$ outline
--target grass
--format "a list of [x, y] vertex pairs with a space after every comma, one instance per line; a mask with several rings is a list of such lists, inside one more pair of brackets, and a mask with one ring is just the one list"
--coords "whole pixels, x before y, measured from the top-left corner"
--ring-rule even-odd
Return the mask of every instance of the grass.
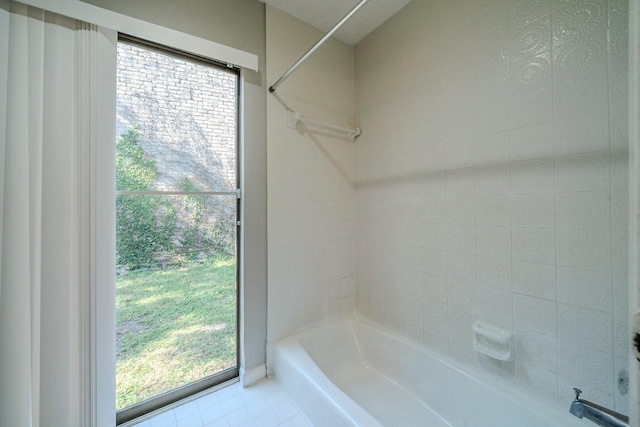
[[195, 264], [171, 270], [131, 272], [118, 278], [116, 282], [117, 350], [116, 379], [116, 409], [120, 409], [236, 365], [236, 314], [235, 259], [224, 259], [201, 264]]

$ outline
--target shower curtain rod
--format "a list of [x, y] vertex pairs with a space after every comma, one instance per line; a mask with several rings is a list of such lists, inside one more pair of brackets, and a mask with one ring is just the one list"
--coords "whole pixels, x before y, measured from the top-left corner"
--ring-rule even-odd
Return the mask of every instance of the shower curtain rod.
[[271, 86], [270, 85], [269, 90], [272, 94], [281, 83], [285, 80], [309, 57], [330, 37], [357, 12], [363, 7], [368, 0], [362, 0], [357, 4], [336, 24], [319, 40], [286, 72]]

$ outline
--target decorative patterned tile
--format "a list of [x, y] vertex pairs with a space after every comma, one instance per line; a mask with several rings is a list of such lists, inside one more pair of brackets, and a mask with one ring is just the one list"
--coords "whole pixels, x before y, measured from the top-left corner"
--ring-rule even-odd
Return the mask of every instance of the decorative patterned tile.
[[610, 272], [571, 268], [559, 266], [557, 268], [557, 284], [558, 301], [583, 307], [607, 312], [611, 312], [612, 308], [612, 293], [611, 276]]
[[592, 112], [555, 121], [554, 142], [556, 155], [568, 155], [592, 152], [606, 152], [609, 150], [610, 142], [609, 136], [610, 134], [608, 117], [600, 112]]
[[550, 372], [557, 372], [557, 338], [533, 331], [520, 331], [515, 333], [515, 343], [516, 359], [518, 364], [523, 364], [532, 366], [536, 366]]
[[551, 18], [548, 16], [522, 26], [515, 30], [512, 44], [510, 48], [510, 62], [515, 63], [519, 62], [551, 50]]
[[547, 229], [513, 228], [512, 246], [513, 258], [516, 260], [550, 264], [555, 263], [556, 258], [556, 231]]
[[554, 73], [553, 78], [555, 82], [570, 80], [588, 74], [596, 72], [606, 72], [607, 64], [607, 53], [606, 40], [591, 38], [582, 40], [578, 43], [568, 43], [557, 46], [553, 51], [553, 69]]
[[596, 231], [586, 230], [582, 231], [564, 230], [557, 230], [557, 244], [556, 248], [558, 265], [561, 266], [610, 271], [611, 267], [611, 233], [608, 231]]
[[609, 173], [610, 175], [609, 153], [592, 153], [558, 157], [556, 160], [556, 191], [560, 192], [579, 191], [601, 191], [609, 189], [610, 182]]
[[542, 193], [548, 193], [553, 192], [554, 186], [554, 163], [552, 159], [540, 159], [514, 163], [511, 166], [511, 186], [513, 194]]
[[510, 130], [511, 160], [515, 162], [541, 158], [548, 158], [553, 157], [554, 153], [553, 130], [552, 122], [546, 122], [530, 126], [523, 127]]
[[476, 256], [477, 274], [477, 284], [481, 286], [490, 287], [506, 290], [511, 289], [511, 262], [509, 259], [481, 256]]
[[446, 272], [448, 278], [469, 283], [475, 283], [476, 272], [475, 261], [475, 256], [471, 254], [464, 254], [452, 252], [447, 252]]
[[613, 395], [613, 388], [613, 355], [578, 345], [569, 344], [565, 344], [561, 342], [559, 348], [559, 375], [585, 384], [604, 393]]
[[551, 85], [551, 58], [550, 50], [531, 57], [525, 58], [523, 60], [512, 65], [510, 69], [510, 90], [512, 94], [522, 91], [529, 91], [543, 88]]
[[511, 229], [506, 227], [476, 227], [476, 253], [483, 256], [503, 258], [507, 259], [511, 257]]
[[517, 386], [532, 394], [551, 405], [556, 405], [558, 397], [558, 374], [537, 367], [518, 363], [515, 375], [515, 382]]
[[514, 328], [525, 330], [529, 330], [552, 336], [557, 336], [557, 324], [556, 303], [553, 301], [516, 294], [513, 297], [514, 311]]
[[611, 352], [613, 341], [612, 333], [613, 329], [613, 319], [612, 314], [600, 311], [564, 304], [558, 304], [558, 337], [560, 342], [578, 345], [586, 347], [603, 352]]
[[554, 265], [535, 263], [513, 260], [512, 266], [513, 270], [513, 291], [525, 295], [542, 298], [551, 299], [555, 299], [556, 295], [556, 268]]
[[477, 196], [475, 200], [476, 201], [475, 218], [475, 224], [482, 226], [492, 226], [509, 227], [511, 224], [511, 197], [504, 195], [497, 195], [493, 196]]
[[606, 0], [578, 0], [571, 3], [565, 8], [554, 14], [552, 27], [554, 47], [566, 43], [578, 43], [586, 37], [606, 38], [607, 14], [607, 7]]
[[518, 0], [510, 2], [509, 13], [510, 24], [516, 28], [523, 25], [531, 22], [550, 13], [550, 0]]
[[611, 201], [609, 192], [580, 192], [576, 193], [556, 193], [556, 219], [557, 227], [563, 229], [607, 230], [611, 228]]
[[[599, 111], [601, 116], [607, 116], [606, 112], [609, 100], [608, 95], [608, 82], [605, 69], [604, 71], [589, 74], [559, 83], [554, 85], [553, 102], [553, 115], [554, 119], [559, 119]], [[561, 155], [564, 153], [556, 153], [556, 155]]]
[[478, 318], [493, 324], [499, 325], [509, 330], [512, 328], [512, 315], [513, 311], [512, 292], [493, 288], [487, 288], [478, 286]]

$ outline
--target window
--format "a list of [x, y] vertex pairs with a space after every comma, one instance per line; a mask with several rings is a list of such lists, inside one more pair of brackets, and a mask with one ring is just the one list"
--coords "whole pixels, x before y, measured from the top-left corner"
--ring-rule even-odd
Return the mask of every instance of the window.
[[236, 376], [238, 372], [237, 294], [238, 262], [237, 222], [239, 217], [238, 189], [238, 74], [235, 70], [122, 36], [118, 45], [117, 87], [116, 198], [116, 353], [116, 407], [119, 424]]

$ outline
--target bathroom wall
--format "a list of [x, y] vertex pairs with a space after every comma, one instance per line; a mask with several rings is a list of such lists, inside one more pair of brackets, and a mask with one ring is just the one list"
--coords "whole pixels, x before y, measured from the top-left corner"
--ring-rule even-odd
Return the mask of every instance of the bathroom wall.
[[[314, 324], [333, 319], [353, 310], [355, 306], [355, 229], [354, 225], [355, 205], [354, 175], [355, 145], [345, 140], [298, 128], [293, 130], [287, 126], [287, 109], [298, 111], [305, 116], [328, 123], [345, 126], [352, 125], [354, 112], [353, 48], [332, 38], [272, 94], [267, 96], [268, 244], [268, 343]], [[267, 81], [272, 84], [324, 34], [288, 14], [266, 5]]]
[[[470, 366], [524, 390], [551, 405], [567, 410], [576, 386], [584, 391], [583, 397], [627, 413], [627, 397], [619, 395], [615, 374], [627, 364], [628, 137], [627, 132], [627, 1], [588, 0], [459, 0], [455, 1], [415, 0], [355, 47], [356, 123], [364, 130], [356, 145], [357, 305], [360, 312]], [[477, 354], [473, 347], [472, 322], [482, 320], [515, 333], [515, 361], [499, 363]]]

